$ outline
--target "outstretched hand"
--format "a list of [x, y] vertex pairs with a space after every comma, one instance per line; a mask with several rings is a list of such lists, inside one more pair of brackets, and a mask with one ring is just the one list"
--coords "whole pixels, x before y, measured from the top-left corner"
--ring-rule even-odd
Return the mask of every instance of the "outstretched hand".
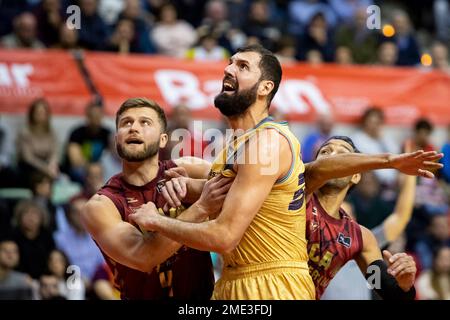
[[396, 280], [398, 284], [405, 292], [410, 290], [414, 283], [417, 270], [415, 262], [413, 258], [405, 253], [399, 253], [392, 255], [388, 250], [384, 250], [383, 255], [387, 262], [388, 266], [388, 273], [393, 276]]
[[392, 168], [396, 169], [405, 174], [425, 177], [426, 178], [434, 178], [434, 175], [432, 171], [434, 171], [443, 167], [443, 165], [436, 162], [443, 157], [443, 153], [438, 153], [435, 151], [431, 151], [425, 152], [422, 150], [409, 153], [404, 153], [396, 155], [390, 155], [389, 160]]

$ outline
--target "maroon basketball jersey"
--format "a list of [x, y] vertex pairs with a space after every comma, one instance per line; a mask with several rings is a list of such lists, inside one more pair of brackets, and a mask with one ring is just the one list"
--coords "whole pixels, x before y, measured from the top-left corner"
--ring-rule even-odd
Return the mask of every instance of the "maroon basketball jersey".
[[362, 235], [360, 226], [341, 208], [339, 212], [341, 219], [337, 219], [327, 214], [320, 204], [316, 196], [314, 194], [307, 204], [306, 211], [307, 222], [306, 226], [306, 236], [308, 241], [309, 267], [310, 273], [315, 285], [316, 291], [316, 300], [320, 298], [331, 280], [343, 265], [348, 261], [353, 259], [362, 249]]
[[[149, 273], [141, 272], [123, 265], [115, 261], [102, 252], [114, 276], [114, 281], [117, 288], [121, 293], [121, 299], [165, 299], [172, 298], [176, 299], [205, 300], [210, 299], [214, 285], [214, 277], [210, 253], [182, 247], [177, 253], [163, 263], [156, 267]], [[160, 193], [165, 170], [176, 166], [173, 161], [160, 161], [157, 177], [143, 186], [134, 186], [127, 183], [123, 178], [122, 174], [115, 175], [96, 193], [104, 195], [111, 199], [120, 213], [123, 220], [128, 222], [128, 215], [145, 203], [150, 201], [154, 202], [157, 208], [162, 208], [166, 202]]]

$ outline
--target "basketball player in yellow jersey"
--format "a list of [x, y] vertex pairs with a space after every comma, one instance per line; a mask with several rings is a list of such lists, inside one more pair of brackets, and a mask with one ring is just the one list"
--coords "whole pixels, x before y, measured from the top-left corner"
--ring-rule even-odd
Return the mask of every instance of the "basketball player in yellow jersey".
[[[215, 105], [227, 118], [231, 127], [236, 131], [235, 137], [219, 155], [213, 164], [210, 176], [221, 174], [235, 177], [234, 181], [224, 201], [221, 212], [216, 219], [200, 223], [190, 223], [160, 216], [152, 203], [146, 204], [129, 217], [144, 229], [158, 232], [174, 240], [196, 249], [221, 253], [224, 257], [225, 265], [221, 279], [216, 284], [212, 298], [219, 299], [315, 299], [314, 285], [308, 271], [305, 231], [304, 168], [300, 155], [300, 144], [285, 124], [273, 122], [268, 116], [269, 106], [279, 86], [282, 71], [278, 60], [271, 52], [259, 46], [249, 46], [239, 50], [230, 60], [230, 64], [225, 69], [222, 91], [215, 99]], [[188, 210], [205, 210], [196, 202]]]

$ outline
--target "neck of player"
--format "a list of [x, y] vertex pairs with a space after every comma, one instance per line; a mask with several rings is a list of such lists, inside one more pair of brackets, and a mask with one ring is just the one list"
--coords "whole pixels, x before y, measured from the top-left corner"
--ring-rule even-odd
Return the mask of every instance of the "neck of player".
[[243, 114], [237, 116], [227, 117], [230, 127], [235, 130], [241, 129], [246, 131], [255, 127], [265, 118], [269, 116], [268, 109], [265, 101], [257, 101], [246, 110]]
[[130, 162], [123, 160], [122, 170], [125, 181], [132, 185], [137, 186], [142, 186], [148, 183], [154, 179], [157, 175], [159, 168], [158, 159], [159, 155], [157, 154], [151, 158], [145, 160], [140, 162]]
[[331, 190], [327, 190], [324, 188], [320, 188], [316, 193], [316, 194], [321, 205], [328, 215], [332, 216], [333, 218], [340, 219], [339, 209], [343, 203], [347, 193], [347, 189], [341, 190], [340, 191], [335, 189]]

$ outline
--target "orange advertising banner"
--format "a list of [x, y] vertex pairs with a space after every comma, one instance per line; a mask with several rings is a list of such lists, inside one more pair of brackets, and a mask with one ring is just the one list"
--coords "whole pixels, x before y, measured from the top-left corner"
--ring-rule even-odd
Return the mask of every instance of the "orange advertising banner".
[[11, 113], [25, 113], [33, 100], [37, 98], [44, 97], [48, 100], [53, 114], [60, 114], [67, 115], [84, 113], [84, 109], [90, 98], [90, 94], [78, 68], [75, 61], [69, 52], [56, 50], [37, 51], [23, 50], [0, 50], [0, 112]]
[[[287, 114], [289, 120], [308, 122], [314, 121], [317, 114], [322, 112], [334, 114], [337, 122], [354, 123], [368, 106], [378, 106], [385, 110], [387, 122], [394, 125], [410, 124], [419, 117], [424, 116], [440, 126], [450, 124], [450, 74], [418, 68], [388, 68], [373, 66], [353, 66], [292, 64], [283, 66], [283, 80], [272, 104], [276, 108]], [[103, 97], [108, 115], [113, 115], [122, 102], [129, 97], [143, 96], [157, 101], [168, 111], [177, 104], [184, 103], [192, 109], [197, 118], [220, 119], [220, 113], [213, 106], [214, 96], [220, 91], [225, 62], [216, 63], [191, 61], [144, 55], [119, 55], [114, 53], [84, 52], [84, 63], [94, 85]], [[82, 115], [85, 103], [89, 100], [89, 93], [74, 60], [69, 53], [51, 50], [41, 52], [0, 50], [0, 112], [25, 112], [28, 102], [35, 97], [42, 95], [49, 99], [54, 113], [64, 115]]]
[[[319, 112], [332, 113], [339, 122], [356, 122], [366, 107], [374, 105], [385, 109], [387, 123], [392, 124], [410, 124], [420, 116], [425, 116], [435, 123], [442, 125], [450, 124], [450, 75], [441, 72], [412, 68], [385, 68], [373, 66], [345, 66], [333, 65], [313, 66], [305, 64], [283, 65], [283, 79], [272, 105], [287, 114], [289, 120], [312, 122]], [[129, 97], [146, 96], [159, 102], [167, 110], [179, 103], [185, 103], [194, 111], [194, 115], [203, 118], [220, 118], [218, 110], [213, 107], [213, 98], [220, 90], [225, 62], [215, 63], [171, 59], [163, 57], [150, 57], [141, 55], [121, 56], [115, 54], [87, 53], [85, 62], [95, 85], [104, 97], [109, 113], [113, 114], [124, 100]]]

